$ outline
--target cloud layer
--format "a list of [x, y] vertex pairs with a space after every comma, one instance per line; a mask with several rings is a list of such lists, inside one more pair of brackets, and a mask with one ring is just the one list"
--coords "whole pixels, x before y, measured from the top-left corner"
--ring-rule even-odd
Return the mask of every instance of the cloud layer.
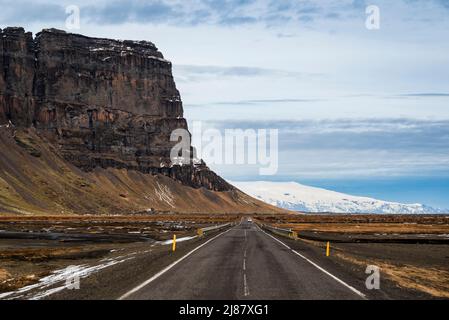
[[[204, 125], [219, 129], [222, 133], [226, 129], [238, 128], [243, 129], [274, 128], [279, 129], [279, 176], [288, 177], [299, 180], [307, 178], [321, 179], [332, 178], [383, 178], [417, 176], [449, 177], [449, 121], [425, 121], [406, 119], [341, 119], [337, 120], [307, 121], [262, 121], [209, 122]], [[243, 173], [255, 168], [241, 166], [240, 170], [221, 165], [220, 169], [232, 178], [236, 178]]]
[[[266, 0], [192, 0], [188, 1], [178, 0], [153, 0], [147, 1], [139, 0], [121, 1], [115, 0], [109, 1], [101, 0], [94, 3], [90, 1], [57, 1], [53, 0], [43, 1], [20, 0], [13, 2], [1, 0], [0, 4], [2, 8], [1, 23], [24, 21], [32, 22], [37, 21], [44, 22], [62, 19], [67, 5], [77, 5], [81, 8], [84, 21], [105, 24], [143, 23], [156, 24], [195, 25], [204, 24], [230, 26], [254, 24], [263, 24], [269, 27], [290, 23], [305, 24], [311, 25], [328, 21], [332, 23], [343, 22], [353, 19], [363, 20], [365, 7], [373, 3], [363, 0], [326, 0], [314, 1], [310, 0], [292, 1]], [[426, 12], [442, 9], [449, 9], [449, 3], [445, 0], [408, 0], [397, 1], [392, 6], [391, 1], [379, 0], [374, 2], [381, 7], [398, 10], [420, 11], [425, 13], [424, 17], [418, 16], [416, 20], [428, 18]], [[409, 19], [416, 19], [410, 15]]]

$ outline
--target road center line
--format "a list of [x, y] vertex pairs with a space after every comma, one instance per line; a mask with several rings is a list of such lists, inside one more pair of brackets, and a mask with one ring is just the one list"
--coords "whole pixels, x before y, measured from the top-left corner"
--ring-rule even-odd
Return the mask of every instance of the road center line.
[[244, 296], [249, 296], [250, 292], [249, 294], [249, 287], [248, 289], [246, 274], [243, 275], [244, 285]]
[[292, 249], [287, 245], [278, 239], [264, 231], [258, 226], [259, 229], [264, 233], [293, 252], [294, 253], [311, 264], [318, 269], [332, 278], [358, 295], [364, 299], [367, 299], [365, 294], [356, 289], [337, 277], [332, 274], [312, 261], [296, 251]]
[[138, 291], [152, 282], [164, 274], [193, 253], [209, 243], [217, 238], [233, 229], [234, 228], [231, 228], [215, 236], [204, 243], [195, 248], [182, 257], [171, 264], [159, 272], [149, 279], [145, 281], [141, 284], [129, 291], [117, 299], [119, 300], [123, 300], [125, 299], [134, 293]]
[[246, 265], [247, 247], [247, 231], [245, 228], [244, 233], [245, 239], [244, 248], [243, 267], [242, 265], [243, 271], [243, 292], [245, 297], [249, 296], [249, 289], [246, 274]]

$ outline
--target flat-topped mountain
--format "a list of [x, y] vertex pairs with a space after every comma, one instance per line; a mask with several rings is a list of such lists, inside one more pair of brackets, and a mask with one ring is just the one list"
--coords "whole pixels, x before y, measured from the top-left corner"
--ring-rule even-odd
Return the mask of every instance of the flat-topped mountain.
[[[86, 173], [92, 173], [101, 169], [131, 170], [147, 175], [160, 175], [168, 177], [188, 187], [238, 194], [242, 194], [213, 172], [201, 161], [181, 166], [171, 164], [170, 151], [175, 143], [170, 141], [172, 131], [179, 128], [187, 129], [187, 122], [183, 117], [183, 108], [181, 98], [172, 74], [172, 66], [153, 43], [145, 41], [125, 41], [87, 37], [54, 29], [43, 30], [34, 37], [22, 28], [4, 28], [0, 33], [0, 125], [3, 130], [9, 130], [10, 134], [2, 133], [4, 144], [12, 148], [18, 146], [33, 158], [17, 160], [16, 167], [24, 165], [20, 162], [43, 161], [41, 155], [50, 151], [67, 163]], [[16, 191], [19, 190], [11, 176], [11, 168], [1, 167], [4, 180], [0, 182]], [[22, 195], [24, 202], [28, 203], [36, 197]], [[41, 167], [43, 174], [52, 163], [47, 163]], [[16, 141], [14, 147], [7, 140], [9, 136]], [[0, 199], [6, 208], [9, 201]]]
[[61, 155], [71, 163], [85, 170], [90, 170], [96, 167], [133, 169], [146, 173], [162, 173], [179, 180], [188, 185], [223, 191], [233, 188], [204, 167], [172, 167], [170, 160], [170, 151], [173, 145], [169, 137], [173, 130], [179, 128], [187, 129], [187, 123], [183, 116], [182, 102], [172, 75], [172, 66], [152, 43], [144, 41], [122, 41], [87, 37], [53, 29], [43, 30], [34, 37], [20, 28], [6, 28], [1, 33], [0, 49], [3, 53], [0, 57], [0, 124], [12, 123], [16, 127], [32, 127], [57, 145]]

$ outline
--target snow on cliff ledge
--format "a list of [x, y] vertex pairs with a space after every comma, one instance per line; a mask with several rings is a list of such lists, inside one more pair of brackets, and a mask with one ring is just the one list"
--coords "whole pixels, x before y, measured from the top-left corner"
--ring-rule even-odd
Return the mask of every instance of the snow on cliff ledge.
[[379, 214], [420, 214], [443, 213], [442, 210], [433, 208], [422, 204], [405, 204], [383, 201], [365, 197], [354, 196], [318, 188], [303, 185], [293, 182], [272, 182], [261, 181], [257, 182], [230, 182], [235, 186], [244, 192], [256, 198], [272, 205], [291, 210], [298, 211], [316, 213], [356, 213]]

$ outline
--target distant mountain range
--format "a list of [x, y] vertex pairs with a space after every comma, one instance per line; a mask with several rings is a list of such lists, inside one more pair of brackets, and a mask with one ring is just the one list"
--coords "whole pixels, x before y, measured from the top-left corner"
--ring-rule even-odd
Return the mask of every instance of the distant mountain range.
[[406, 204], [384, 201], [366, 197], [354, 196], [319, 188], [304, 185], [294, 182], [275, 182], [260, 181], [256, 182], [232, 182], [232, 184], [247, 194], [272, 205], [291, 210], [296, 211], [315, 213], [355, 213], [378, 214], [424, 214], [447, 213], [447, 211], [420, 204]]

